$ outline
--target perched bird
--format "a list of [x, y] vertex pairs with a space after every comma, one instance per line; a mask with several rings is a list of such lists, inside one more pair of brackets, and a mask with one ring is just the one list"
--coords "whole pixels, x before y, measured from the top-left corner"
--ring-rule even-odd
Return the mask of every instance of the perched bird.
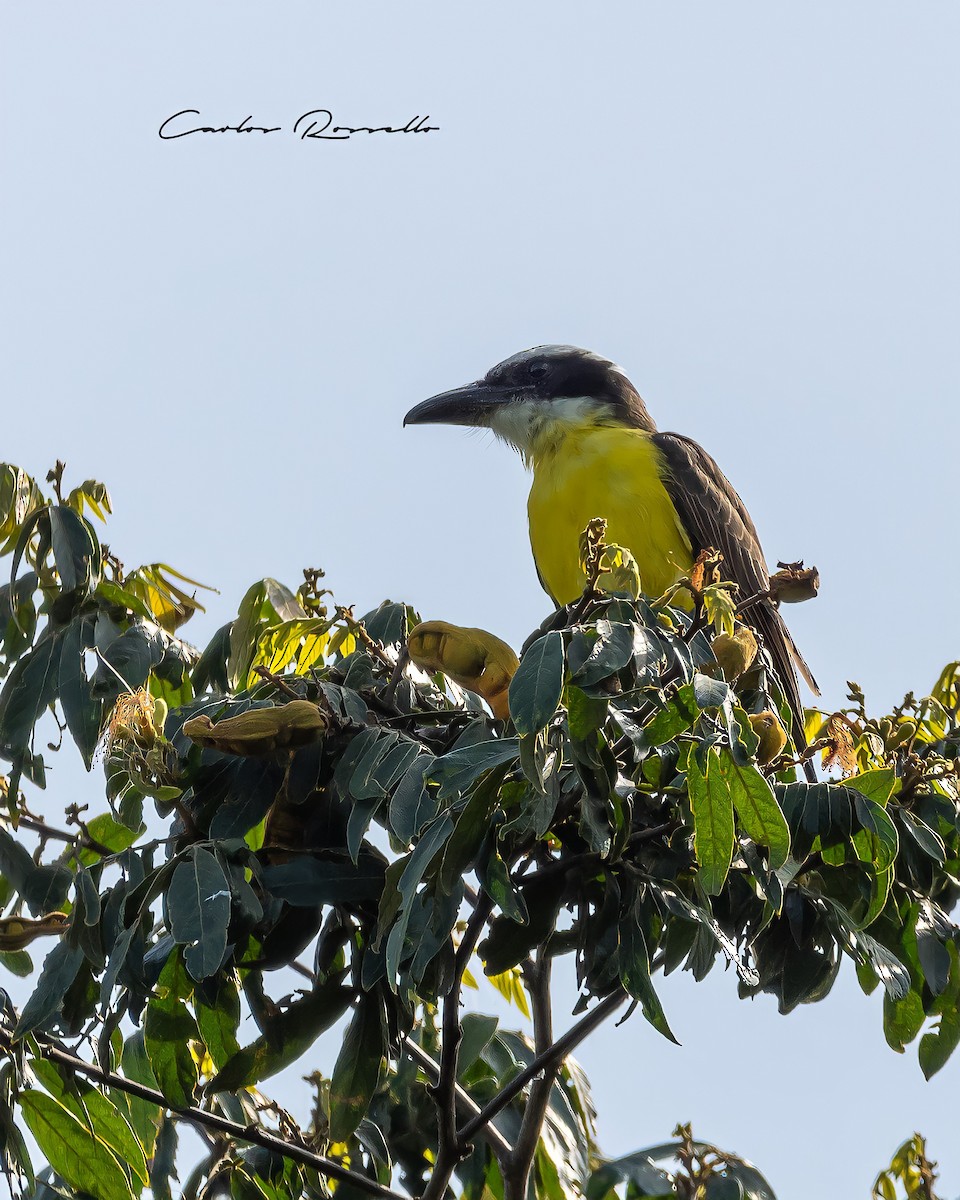
[[[659, 433], [639, 394], [620, 367], [594, 353], [576, 347], [547, 345], [520, 352], [491, 368], [481, 380], [434, 396], [409, 410], [403, 424], [450, 424], [488, 428], [518, 450], [534, 475], [527, 506], [531, 544], [541, 584], [557, 605], [568, 604], [580, 595], [586, 582], [580, 564], [579, 537], [593, 517], [607, 519], [607, 541], [629, 548], [639, 564], [644, 592], [657, 597], [689, 570], [700, 550], [711, 546], [723, 555], [723, 576], [738, 584], [741, 599], [768, 589], [769, 574], [754, 524], [740, 498], [712, 458], [696, 442], [675, 433]], [[803, 715], [794, 663], [815, 692], [817, 686], [774, 604], [765, 600], [754, 604], [744, 615], [768, 651], [791, 710], [794, 742], [803, 747]]]

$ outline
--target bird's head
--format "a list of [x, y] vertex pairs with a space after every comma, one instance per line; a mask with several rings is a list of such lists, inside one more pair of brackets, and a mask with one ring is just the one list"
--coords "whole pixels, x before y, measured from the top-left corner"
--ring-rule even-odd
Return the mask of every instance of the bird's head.
[[441, 393], [419, 404], [407, 413], [403, 424], [449, 424], [488, 428], [518, 449], [529, 461], [572, 429], [598, 425], [622, 425], [654, 433], [655, 427], [639, 394], [619, 367], [598, 355], [576, 347], [547, 345], [520, 352], [494, 366], [479, 381]]

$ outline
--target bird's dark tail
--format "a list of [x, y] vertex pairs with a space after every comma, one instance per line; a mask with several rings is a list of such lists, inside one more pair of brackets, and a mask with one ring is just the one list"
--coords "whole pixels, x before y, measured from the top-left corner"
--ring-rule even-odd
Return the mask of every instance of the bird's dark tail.
[[[778, 610], [768, 603], [761, 603], [749, 614], [748, 623], [752, 624], [758, 633], [772, 660], [774, 669], [790, 709], [792, 720], [792, 740], [799, 755], [808, 747], [804, 732], [804, 716], [797, 675], [798, 668], [814, 694], [819, 695], [819, 689], [810, 670], [796, 646]], [[812, 760], [806, 757], [803, 762], [804, 774], [810, 783], [818, 782]]]

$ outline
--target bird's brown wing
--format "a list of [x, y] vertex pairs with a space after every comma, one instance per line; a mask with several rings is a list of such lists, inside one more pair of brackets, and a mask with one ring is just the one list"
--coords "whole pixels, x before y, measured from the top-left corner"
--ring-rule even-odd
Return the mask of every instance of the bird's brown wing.
[[[769, 574], [755, 527], [739, 496], [713, 459], [694, 441], [674, 433], [656, 433], [651, 438], [661, 453], [665, 469], [664, 483], [692, 543], [694, 555], [706, 547], [713, 547], [723, 555], [725, 576], [739, 585], [741, 599], [765, 590], [769, 587]], [[760, 635], [769, 653], [792, 714], [795, 745], [803, 747], [803, 712], [794, 663], [815, 693], [819, 694], [815, 680], [793, 641], [779, 612], [769, 601], [763, 601], [752, 606], [744, 617]]]

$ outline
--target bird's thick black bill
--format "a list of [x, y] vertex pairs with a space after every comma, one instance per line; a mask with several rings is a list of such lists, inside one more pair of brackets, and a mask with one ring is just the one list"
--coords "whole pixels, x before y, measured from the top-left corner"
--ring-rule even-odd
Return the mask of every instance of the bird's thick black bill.
[[441, 424], [471, 426], [481, 426], [486, 424], [490, 414], [499, 406], [512, 398], [514, 392], [480, 381], [438, 394], [418, 404], [407, 413], [404, 419], [404, 425], [427, 424]]

